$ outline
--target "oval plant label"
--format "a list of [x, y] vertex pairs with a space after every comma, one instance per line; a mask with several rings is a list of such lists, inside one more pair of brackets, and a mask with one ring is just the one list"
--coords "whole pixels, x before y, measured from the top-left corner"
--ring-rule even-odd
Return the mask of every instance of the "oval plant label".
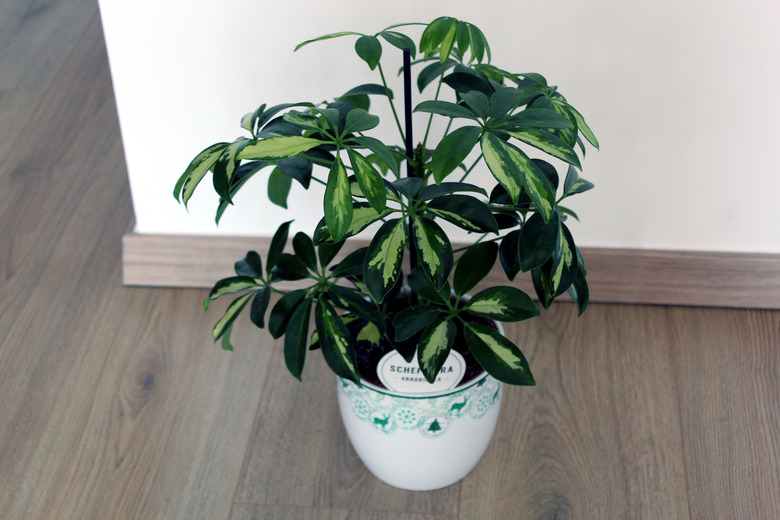
[[455, 350], [451, 351], [440, 372], [435, 383], [431, 384], [427, 382], [419, 367], [416, 357], [410, 364], [396, 351], [394, 350], [382, 357], [377, 366], [377, 374], [383, 385], [390, 391], [418, 396], [433, 395], [455, 388], [463, 378], [466, 368], [466, 363], [462, 355]]

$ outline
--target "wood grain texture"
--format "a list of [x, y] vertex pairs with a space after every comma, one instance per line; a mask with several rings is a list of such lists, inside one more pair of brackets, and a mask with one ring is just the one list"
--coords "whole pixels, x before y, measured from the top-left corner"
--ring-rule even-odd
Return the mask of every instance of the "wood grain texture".
[[678, 405], [670, 345], [662, 332], [667, 310], [659, 307], [628, 307], [595, 305], [579, 320], [573, 305], [561, 305], [533, 322], [506, 326], [506, 334], [524, 348], [539, 385], [534, 388], [508, 388], [496, 435], [481, 463], [463, 483], [462, 518], [511, 518], [521, 510], [523, 518], [614, 518], [673, 519], [688, 518]]
[[273, 358], [272, 373], [264, 399], [260, 406], [245, 466], [236, 495], [237, 502], [270, 505], [317, 507], [331, 507], [343, 509], [392, 511], [452, 515], [457, 513], [459, 486], [423, 493], [400, 490], [380, 482], [365, 469], [350, 445], [341, 421], [336, 400], [336, 378], [327, 368], [319, 352], [311, 352], [307, 359], [301, 383], [287, 373], [281, 354]]
[[301, 520], [455, 520], [452, 516], [402, 513], [383, 511], [361, 511], [326, 508], [311, 508], [280, 506], [269, 506], [238, 504], [235, 509], [230, 520], [286, 520], [290, 519]]
[[[780, 519], [780, 436], [778, 347], [780, 343], [780, 311], [737, 310], [596, 304], [579, 320], [572, 305], [556, 307], [537, 320], [506, 327], [528, 355], [540, 386], [507, 391], [497, 434], [476, 470], [458, 485], [432, 493], [404, 492], [380, 483], [365, 470], [350, 447], [337, 414], [335, 381], [316, 352], [310, 357], [301, 384], [285, 373], [279, 345], [242, 318], [234, 326], [235, 353], [225, 353], [212, 344], [208, 331], [227, 302], [215, 302], [208, 314], [202, 311], [203, 290], [122, 287], [120, 239], [133, 217], [106, 57], [94, 0], [8, 0], [0, 3], [0, 287], [0, 520], [142, 519], [209, 520], [470, 520], [487, 518]], [[587, 257], [593, 282], [631, 299], [653, 284], [683, 285], [678, 297], [705, 296], [717, 304], [741, 282], [752, 295], [777, 293], [776, 257], [757, 255], [746, 264], [727, 255], [703, 255], [700, 271], [680, 270], [676, 254], [626, 262], [617, 250]], [[209, 256], [215, 242], [199, 239], [198, 260], [229, 273], [234, 260], [259, 245], [251, 237], [225, 259]], [[188, 252], [176, 238], [142, 237], [171, 245], [168, 252], [143, 267], [175, 271], [180, 261], [167, 255]], [[725, 262], [717, 272], [737, 271], [719, 281], [711, 277], [714, 260]], [[219, 274], [209, 274], [197, 284], [210, 285]], [[761, 275], [750, 278], [747, 265], [755, 265]], [[622, 278], [636, 285], [616, 284]]]
[[[588, 281], [592, 302], [759, 308], [780, 309], [780, 255], [759, 254], [583, 248], [582, 252], [588, 268]], [[265, 251], [271, 241], [265, 237], [191, 236], [146, 235], [130, 232], [123, 239], [123, 281], [129, 285], [180, 287], [211, 287], [217, 279], [233, 275], [232, 264], [249, 250]], [[506, 277], [498, 263], [483, 284], [507, 284]], [[512, 284], [534, 295], [529, 276], [521, 274]], [[349, 250], [368, 245], [368, 241], [354, 240], [349, 243]]]
[[680, 403], [691, 512], [691, 518], [724, 519], [744, 518], [768, 520], [780, 518], [780, 313], [763, 313], [716, 309], [694, 313], [674, 309], [669, 311], [671, 339], [676, 347], [673, 354], [680, 384]]

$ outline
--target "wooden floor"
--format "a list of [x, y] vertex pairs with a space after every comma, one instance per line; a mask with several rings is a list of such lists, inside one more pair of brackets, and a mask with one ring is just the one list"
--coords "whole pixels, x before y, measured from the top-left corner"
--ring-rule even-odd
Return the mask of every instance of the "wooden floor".
[[3, 0], [0, 11], [0, 520], [141, 519], [233, 520], [680, 519], [780, 519], [780, 311], [766, 311], [595, 305], [579, 320], [572, 305], [562, 305], [532, 323], [507, 327], [507, 334], [524, 346], [540, 386], [508, 389], [495, 438], [475, 471], [459, 484], [433, 493], [405, 492], [381, 484], [363, 468], [346, 439], [336, 411], [335, 384], [321, 362], [313, 357], [300, 384], [285, 373], [278, 345], [253, 333], [247, 319], [235, 327], [236, 353], [223, 353], [209, 341], [209, 328], [218, 315], [201, 311], [202, 290], [127, 288], [120, 283], [120, 239], [133, 217], [102, 33], [95, 0]]

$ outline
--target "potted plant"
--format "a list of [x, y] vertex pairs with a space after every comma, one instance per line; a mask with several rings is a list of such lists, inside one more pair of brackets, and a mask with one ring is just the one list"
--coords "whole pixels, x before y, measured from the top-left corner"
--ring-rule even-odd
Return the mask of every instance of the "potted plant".
[[[291, 222], [281, 223], [264, 258], [252, 251], [235, 264], [235, 276], [218, 281], [203, 304], [226, 295], [236, 295], [213, 329], [213, 336], [229, 351], [232, 323], [247, 306], [252, 323], [283, 339], [286, 367], [300, 380], [308, 350], [319, 350], [339, 381], [339, 403], [352, 444], [372, 472], [392, 485], [412, 489], [432, 489], [458, 481], [477, 463], [493, 432], [503, 383], [529, 385], [536, 384], [522, 351], [502, 334], [499, 322], [515, 322], [541, 315], [532, 298], [510, 283], [520, 273], [530, 273], [538, 300], [544, 309], [567, 291], [582, 313], [589, 303], [585, 264], [565, 221], [577, 215], [561, 203], [593, 186], [581, 177], [578, 150], [585, 154], [585, 141], [598, 148], [598, 142], [578, 111], [539, 73], [512, 73], [493, 65], [486, 37], [475, 25], [446, 16], [425, 24], [397, 24], [375, 34], [344, 32], [323, 36], [298, 45], [339, 37], [355, 38], [354, 50], [380, 82], [361, 84], [329, 102], [263, 105], [240, 120], [249, 135], [210, 146], [197, 155], [177, 182], [173, 195], [185, 205], [209, 171], [219, 200], [217, 222], [245, 182], [266, 171], [269, 200], [284, 207], [293, 179], [307, 189], [313, 184], [323, 185], [323, 217], [312, 233], [296, 232], [287, 249]], [[398, 108], [381, 63], [388, 50], [404, 53], [405, 109]], [[390, 105], [400, 139], [393, 144], [369, 135], [382, 121], [369, 111], [371, 96]], [[433, 93], [412, 109], [428, 117], [423, 139], [414, 145], [411, 124], [411, 73], [420, 92]], [[470, 294], [499, 261], [508, 281]], [[442, 223], [465, 230], [473, 240], [455, 249]], [[488, 185], [471, 184], [470, 175], [481, 166], [493, 175]], [[367, 244], [340, 255], [343, 246], [367, 229]], [[422, 29], [417, 43], [403, 31]], [[438, 139], [432, 121], [444, 120]], [[465, 446], [473, 448], [473, 455], [462, 455]]]

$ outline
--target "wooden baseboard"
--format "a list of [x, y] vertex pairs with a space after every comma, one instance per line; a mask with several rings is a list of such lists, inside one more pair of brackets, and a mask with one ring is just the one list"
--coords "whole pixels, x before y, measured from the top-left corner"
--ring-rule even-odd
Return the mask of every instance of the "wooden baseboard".
[[[582, 252], [588, 268], [588, 280], [592, 302], [780, 309], [780, 255], [764, 254], [586, 248]], [[209, 288], [220, 278], [233, 275], [232, 264], [249, 250], [265, 251], [270, 243], [270, 238], [217, 236], [149, 235], [130, 232], [123, 237], [123, 280], [126, 285]], [[507, 283], [498, 263], [486, 283]], [[530, 281], [521, 275], [513, 284], [533, 295]], [[354, 240], [350, 248], [345, 248], [342, 255], [366, 244]]]

